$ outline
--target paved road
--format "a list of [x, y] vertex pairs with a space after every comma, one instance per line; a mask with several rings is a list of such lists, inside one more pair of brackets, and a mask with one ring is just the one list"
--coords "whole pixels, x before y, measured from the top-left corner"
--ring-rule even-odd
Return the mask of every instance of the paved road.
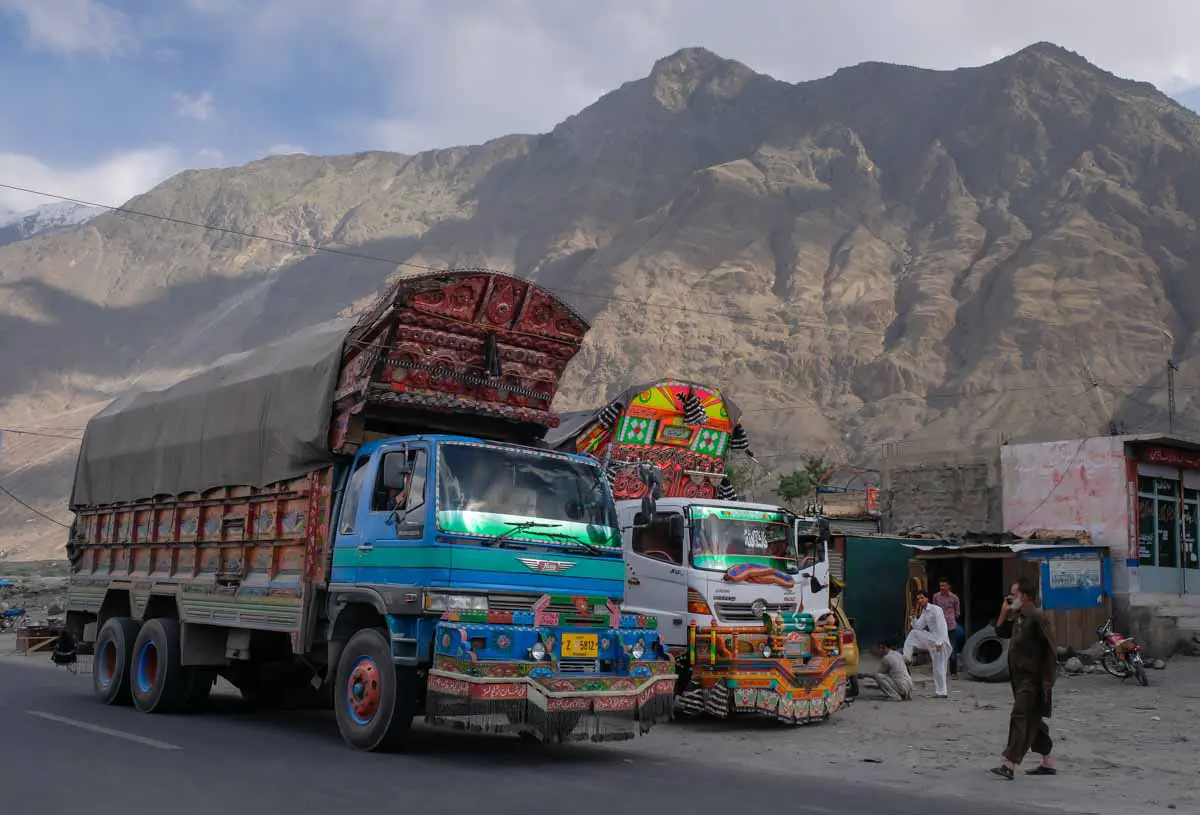
[[525, 746], [513, 738], [481, 737], [426, 731], [408, 754], [383, 756], [359, 753], [343, 746], [330, 714], [252, 714], [234, 697], [214, 696], [212, 711], [196, 716], [155, 717], [101, 705], [90, 698], [90, 678], [11, 658], [0, 658], [0, 811], [17, 815], [59, 815], [85, 811], [92, 815], [122, 815], [159, 807], [168, 815], [225, 815], [327, 812], [382, 813], [415, 812], [601, 815], [605, 813], [787, 813], [791, 815], [948, 815], [1012, 815], [1002, 800], [1005, 782], [997, 780], [995, 805], [956, 799], [923, 799], [885, 789], [820, 778], [761, 773], [712, 764], [704, 766], [654, 755], [655, 735], [617, 748], [585, 746], [552, 751]]

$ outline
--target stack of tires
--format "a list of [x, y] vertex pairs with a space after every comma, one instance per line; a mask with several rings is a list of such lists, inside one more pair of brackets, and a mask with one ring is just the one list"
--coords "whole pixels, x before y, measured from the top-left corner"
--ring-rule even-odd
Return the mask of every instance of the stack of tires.
[[968, 677], [976, 681], [987, 682], [1003, 682], [1009, 680], [1008, 653], [1010, 643], [1009, 639], [998, 636], [993, 625], [989, 625], [974, 633], [964, 644], [960, 658], [961, 667]]

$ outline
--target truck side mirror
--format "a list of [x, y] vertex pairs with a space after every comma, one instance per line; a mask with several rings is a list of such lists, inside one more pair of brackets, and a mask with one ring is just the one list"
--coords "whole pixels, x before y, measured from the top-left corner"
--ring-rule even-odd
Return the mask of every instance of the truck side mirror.
[[653, 518], [656, 512], [656, 503], [655, 499], [649, 491], [641, 498], [641, 512], [639, 513], [647, 518]]
[[638, 528], [643, 527], [649, 524], [649, 517], [651, 517], [640, 511], [633, 516], [633, 527]]
[[827, 544], [830, 540], [831, 534], [829, 522], [826, 518], [823, 517], [818, 520], [818, 540], [823, 544]]
[[407, 485], [408, 476], [412, 473], [412, 467], [408, 460], [407, 451], [394, 451], [385, 454], [382, 460], [382, 483], [386, 489], [404, 489]]

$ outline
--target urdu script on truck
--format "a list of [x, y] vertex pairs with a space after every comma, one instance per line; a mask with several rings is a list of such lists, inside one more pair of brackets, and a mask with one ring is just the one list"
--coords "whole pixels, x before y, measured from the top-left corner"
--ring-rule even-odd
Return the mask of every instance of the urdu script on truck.
[[[547, 440], [560, 451], [591, 456], [605, 466], [616, 496], [627, 570], [626, 609], [660, 619], [662, 639], [675, 654], [678, 676], [676, 708], [683, 713], [725, 717], [739, 713], [765, 715], [792, 725], [823, 721], [846, 704], [849, 685], [838, 626], [820, 623], [804, 606], [818, 612], [828, 607], [827, 539], [812, 531], [815, 519], [797, 517], [783, 507], [739, 501], [725, 470], [730, 451], [751, 449], [736, 406], [718, 387], [702, 383], [665, 379], [630, 388], [598, 409], [570, 415]], [[649, 493], [656, 500], [650, 512], [641, 502]]]
[[256, 704], [333, 707], [344, 741], [365, 750], [402, 746], [417, 714], [433, 725], [480, 731], [513, 732], [545, 741], [628, 739], [670, 715], [676, 675], [652, 616], [623, 611], [623, 565], [615, 507], [601, 468], [589, 458], [549, 450], [543, 436], [560, 421], [549, 409], [562, 374], [588, 331], [586, 320], [554, 295], [525, 280], [493, 272], [466, 270], [402, 277], [356, 320], [331, 321], [262, 348], [224, 358], [208, 369], [163, 390], [125, 393], [88, 423], [73, 488], [67, 630], [95, 652], [94, 691], [104, 701], [151, 713], [200, 707], [220, 675]]

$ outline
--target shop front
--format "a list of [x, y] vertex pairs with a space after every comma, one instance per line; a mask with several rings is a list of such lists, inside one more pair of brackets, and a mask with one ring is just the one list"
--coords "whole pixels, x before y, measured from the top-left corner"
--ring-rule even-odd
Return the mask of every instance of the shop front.
[[1160, 443], [1133, 441], [1128, 444], [1129, 455], [1127, 461], [1129, 505], [1131, 509], [1131, 549], [1126, 566], [1137, 571], [1136, 592], [1154, 595], [1171, 595], [1200, 594], [1200, 450], [1191, 450]]

